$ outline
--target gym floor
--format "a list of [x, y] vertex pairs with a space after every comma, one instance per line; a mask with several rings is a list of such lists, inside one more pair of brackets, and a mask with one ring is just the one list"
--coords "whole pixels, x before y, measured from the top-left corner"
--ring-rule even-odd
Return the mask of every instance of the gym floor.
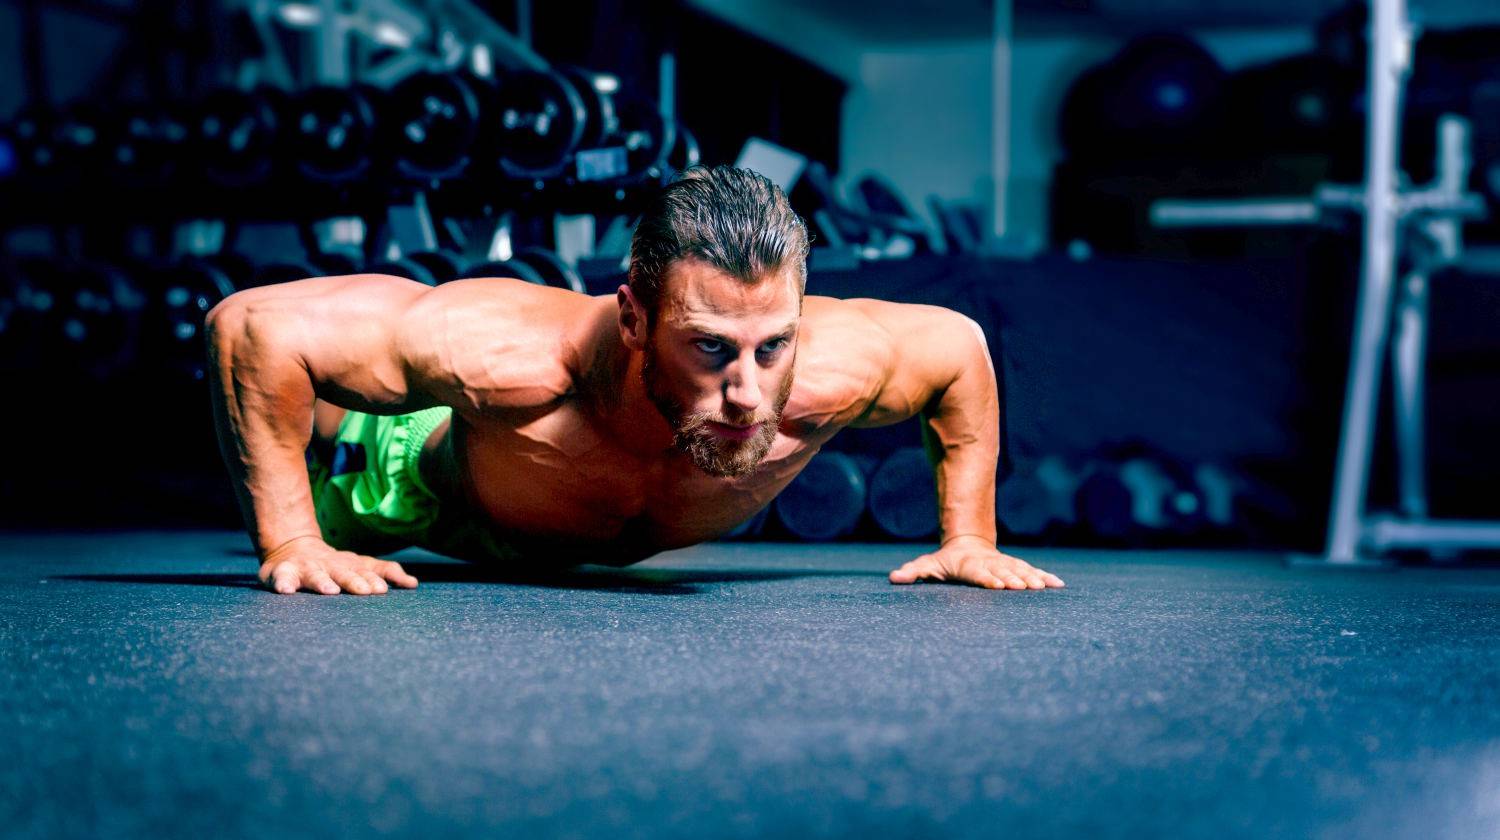
[[258, 588], [243, 535], [223, 532], [0, 536], [0, 800], [6, 837], [405, 836], [952, 836], [1496, 838], [1500, 825], [1500, 569], [1407, 567], [1391, 572], [1303, 570], [1268, 554], [1041, 549], [1016, 552], [1067, 581], [1065, 590], [996, 592], [942, 585], [890, 586], [885, 573], [912, 555], [912, 546], [716, 544], [663, 556], [627, 569], [589, 567], [519, 580], [415, 551], [397, 555], [424, 584], [383, 597], [274, 596]]

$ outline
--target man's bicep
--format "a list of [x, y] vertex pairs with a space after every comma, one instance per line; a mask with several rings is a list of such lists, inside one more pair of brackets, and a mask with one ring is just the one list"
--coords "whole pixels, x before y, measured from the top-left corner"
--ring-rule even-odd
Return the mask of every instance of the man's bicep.
[[[244, 290], [228, 297], [209, 313], [206, 327], [211, 347], [228, 357], [235, 381], [252, 390], [290, 387], [295, 380], [304, 389], [309, 383], [315, 396], [345, 408], [386, 413], [401, 410], [411, 397], [390, 335], [402, 312], [428, 288], [404, 279], [379, 274], [307, 279]], [[297, 377], [289, 373], [301, 367]]]

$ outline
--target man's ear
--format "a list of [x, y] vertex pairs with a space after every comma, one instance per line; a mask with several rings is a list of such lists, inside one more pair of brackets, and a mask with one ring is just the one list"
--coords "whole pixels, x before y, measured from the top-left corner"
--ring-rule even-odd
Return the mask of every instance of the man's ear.
[[617, 291], [617, 299], [619, 307], [619, 324], [622, 341], [631, 351], [643, 351], [647, 345], [648, 335], [647, 313], [644, 307], [634, 295], [628, 284], [622, 284]]

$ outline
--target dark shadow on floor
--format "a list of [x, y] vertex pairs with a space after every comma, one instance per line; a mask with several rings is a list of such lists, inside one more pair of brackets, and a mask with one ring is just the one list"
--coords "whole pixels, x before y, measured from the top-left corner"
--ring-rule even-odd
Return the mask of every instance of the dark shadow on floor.
[[[424, 583], [485, 583], [574, 590], [609, 590], [632, 594], [687, 595], [700, 593], [700, 585], [724, 583], [765, 582], [810, 577], [854, 577], [885, 576], [886, 572], [870, 571], [797, 570], [793, 571], [715, 571], [652, 569], [625, 570], [600, 567], [585, 567], [557, 570], [508, 570], [458, 563], [404, 562], [403, 568]], [[48, 580], [148, 584], [169, 584], [242, 588], [262, 588], [256, 576], [248, 574], [87, 574], [56, 576]]]
[[827, 570], [805, 569], [780, 571], [663, 569], [655, 568], [623, 569], [600, 566], [583, 566], [559, 569], [525, 570], [504, 569], [475, 564], [403, 562], [402, 567], [422, 581], [445, 582], [475, 582], [522, 585], [566, 589], [636, 589], [662, 594], [671, 587], [686, 588], [700, 584], [763, 582], [812, 577], [840, 577], [885, 576], [885, 572], [857, 570]]
[[258, 579], [252, 574], [85, 574], [56, 576], [46, 579], [50, 581], [75, 581], [121, 583], [166, 584], [244, 588], [261, 588]]

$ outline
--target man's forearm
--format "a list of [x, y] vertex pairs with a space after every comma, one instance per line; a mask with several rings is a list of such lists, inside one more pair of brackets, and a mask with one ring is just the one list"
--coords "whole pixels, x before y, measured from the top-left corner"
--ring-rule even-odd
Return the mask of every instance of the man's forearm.
[[999, 404], [995, 374], [981, 332], [974, 324], [975, 340], [963, 356], [964, 364], [959, 374], [924, 413], [924, 434], [930, 455], [934, 460], [938, 492], [941, 538], [944, 542], [962, 535], [975, 535], [992, 543], [996, 540], [995, 483], [999, 446]]
[[248, 308], [231, 304], [215, 309], [208, 323], [209, 379], [218, 441], [255, 549], [262, 558], [270, 551], [299, 537], [320, 536], [303, 454], [312, 433], [314, 389], [307, 371], [292, 355], [277, 351], [273, 334], [262, 325], [254, 324]]

